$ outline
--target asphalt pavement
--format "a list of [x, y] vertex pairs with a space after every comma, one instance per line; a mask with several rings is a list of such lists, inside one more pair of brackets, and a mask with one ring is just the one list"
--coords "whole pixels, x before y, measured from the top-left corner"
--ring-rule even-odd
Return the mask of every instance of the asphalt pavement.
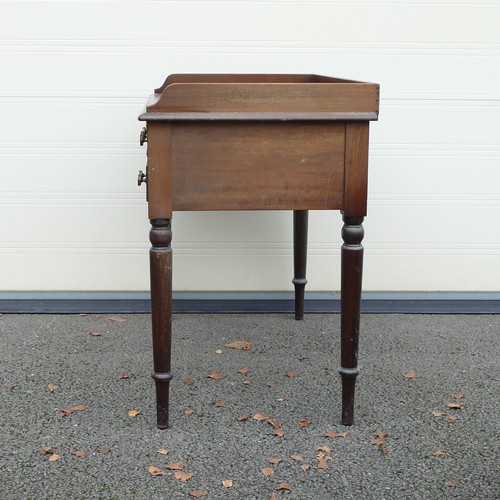
[[[1, 500], [54, 499], [320, 499], [500, 499], [500, 402], [499, 381], [500, 351], [500, 315], [363, 315], [354, 427], [340, 425], [339, 315], [310, 314], [301, 322], [286, 314], [239, 315], [175, 314], [170, 429], [156, 429], [150, 315], [0, 315], [0, 496]], [[233, 349], [225, 346], [238, 340], [251, 344], [251, 349]]]

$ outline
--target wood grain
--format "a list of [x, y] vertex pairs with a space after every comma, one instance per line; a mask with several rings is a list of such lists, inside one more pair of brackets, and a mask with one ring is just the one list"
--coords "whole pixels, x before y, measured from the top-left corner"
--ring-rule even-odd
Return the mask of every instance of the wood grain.
[[355, 122], [346, 124], [346, 141], [344, 203], [343, 211], [344, 215], [348, 216], [365, 217], [367, 210], [367, 194], [368, 172], [368, 152], [369, 126], [368, 122]]
[[151, 224], [151, 280], [153, 331], [158, 428], [168, 427], [168, 388], [170, 380], [172, 263], [170, 216], [173, 211], [264, 210], [294, 210], [294, 255], [295, 317], [302, 320], [304, 312], [304, 289], [306, 282], [307, 230], [308, 210], [342, 210], [344, 217], [341, 275], [341, 340], [342, 424], [353, 424], [355, 381], [358, 371], [357, 365], [363, 256], [363, 217], [366, 213], [369, 119], [376, 119], [378, 111], [378, 85], [306, 75], [171, 75], [147, 105], [147, 112], [139, 118], [148, 122], [148, 189]]
[[202, 123], [174, 122], [172, 126], [172, 210], [252, 210], [259, 209], [276, 210], [293, 208], [298, 210], [319, 209], [340, 209], [343, 203], [344, 179], [344, 124], [299, 122], [282, 123], [276, 122], [264, 123], [229, 122]]
[[170, 163], [171, 135], [171, 126], [169, 122], [157, 122], [148, 124], [148, 147], [147, 154], [148, 158], [147, 175], [148, 211], [149, 219], [171, 219], [172, 215], [172, 209], [171, 198], [168, 193], [171, 191], [171, 167]]
[[259, 84], [245, 83], [192, 83], [187, 84], [172, 84], [166, 87], [158, 101], [147, 108], [147, 112], [172, 111], [183, 112], [187, 111], [200, 112], [317, 112], [375, 112], [378, 108], [378, 85], [361, 83], [263, 83]]
[[156, 90], [146, 107], [146, 112], [139, 119], [144, 120], [159, 119], [157, 113], [193, 113], [197, 114], [230, 113], [274, 114], [279, 113], [309, 114], [308, 119], [319, 119], [311, 115], [315, 113], [329, 114], [333, 113], [346, 114], [360, 114], [359, 119], [376, 120], [378, 115], [379, 97], [379, 84], [315, 75], [257, 74], [172, 74]]

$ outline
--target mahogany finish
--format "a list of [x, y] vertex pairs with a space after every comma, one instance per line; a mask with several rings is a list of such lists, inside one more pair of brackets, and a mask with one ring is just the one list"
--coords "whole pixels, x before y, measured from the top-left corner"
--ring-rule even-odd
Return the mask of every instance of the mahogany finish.
[[358, 365], [358, 348], [360, 317], [361, 293], [363, 258], [363, 247], [361, 243], [364, 235], [364, 230], [362, 226], [363, 217], [348, 217], [344, 215], [343, 219], [342, 238], [344, 242], [341, 248], [341, 366], [339, 370], [342, 380], [342, 424], [347, 425], [353, 425], [355, 382], [359, 372]]
[[307, 253], [308, 221], [308, 210], [294, 210], [293, 215], [293, 244], [294, 266], [294, 277], [292, 281], [295, 289], [295, 320], [302, 320], [304, 316], [304, 304], [305, 286], [307, 283], [306, 275]]
[[148, 122], [140, 142], [148, 142], [146, 175], [140, 174], [138, 182], [147, 181], [148, 214], [152, 225], [150, 259], [154, 373], [157, 397], [157, 423], [159, 428], [168, 428], [169, 386], [171, 378], [172, 276], [171, 220], [173, 211], [212, 210], [294, 210], [294, 259], [295, 319], [304, 317], [304, 293], [306, 282], [308, 210], [339, 210], [343, 213], [341, 280], [341, 342], [342, 424], [352, 425], [354, 412], [354, 391], [357, 368], [363, 252], [363, 218], [366, 214], [369, 122], [378, 118], [379, 86], [374, 84], [314, 75], [193, 75], [170, 75], [149, 100], [146, 109], [139, 119]]
[[151, 223], [150, 239], [152, 246], [150, 250], [150, 269], [151, 297], [153, 340], [154, 372], [152, 376], [156, 383], [157, 405], [157, 427], [162, 428], [168, 428], [168, 413], [169, 385], [172, 378], [171, 367], [171, 342], [172, 320], [172, 251], [170, 243], [172, 238], [171, 225], [171, 219], [153, 219]]
[[344, 148], [345, 125], [336, 123], [284, 122], [204, 122], [175, 122], [172, 128], [171, 141], [172, 183], [172, 209], [181, 211], [196, 210], [279, 210], [293, 207], [299, 209], [341, 209], [343, 200]]

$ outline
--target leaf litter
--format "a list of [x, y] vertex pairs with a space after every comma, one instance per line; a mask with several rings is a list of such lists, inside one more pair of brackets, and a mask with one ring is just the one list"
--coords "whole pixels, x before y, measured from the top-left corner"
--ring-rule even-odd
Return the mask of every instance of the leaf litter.
[[174, 477], [179, 480], [183, 482], [187, 482], [189, 480], [193, 477], [193, 473], [186, 472], [182, 471], [177, 471], [174, 473]]
[[234, 349], [249, 350], [253, 347], [251, 343], [246, 341], [236, 341], [229, 343], [225, 344], [225, 347], [229, 349]]
[[81, 404], [75, 406], [66, 408], [61, 410], [59, 414], [60, 417], [63, 417], [68, 416], [75, 412], [80, 411], [84, 411], [88, 408], [86, 404]]

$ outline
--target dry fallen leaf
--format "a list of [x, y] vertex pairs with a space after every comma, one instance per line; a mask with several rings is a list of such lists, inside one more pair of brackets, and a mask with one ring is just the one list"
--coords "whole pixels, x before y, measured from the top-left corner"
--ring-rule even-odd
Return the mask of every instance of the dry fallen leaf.
[[438, 450], [434, 452], [433, 451], [432, 455], [437, 457], [441, 457], [447, 454], [446, 453], [446, 452], [442, 450]]
[[195, 379], [191, 378], [189, 378], [185, 380], [186, 385], [193, 385], [195, 383]]
[[292, 487], [291, 484], [287, 483], [280, 483], [277, 488], [278, 491], [283, 490], [292, 491]]
[[48, 460], [51, 462], [59, 461], [61, 458], [61, 456], [55, 453], [51, 455]]
[[445, 418], [450, 421], [452, 421], [452, 422], [457, 420], [458, 418], [457, 416], [451, 415], [450, 416], [446, 416]]
[[54, 448], [50, 447], [43, 447], [39, 449], [40, 454], [43, 455], [51, 453], [49, 454], [51, 454], [55, 452]]
[[273, 435], [279, 437], [283, 437], [284, 435], [284, 433], [282, 429], [275, 429], [272, 434]]
[[182, 471], [178, 471], [174, 473], [174, 477], [179, 480], [185, 482], [192, 478], [193, 477], [193, 473], [190, 473]]
[[189, 496], [197, 498], [200, 498], [206, 495], [206, 492], [202, 490], [193, 490], [189, 492]]
[[254, 420], [260, 421], [264, 421], [268, 420], [269, 417], [265, 415], [260, 413], [256, 413], [252, 418]]
[[261, 473], [266, 477], [269, 477], [273, 475], [274, 473], [274, 469], [270, 467], [266, 467], [261, 469]]
[[309, 471], [311, 466], [308, 464], [303, 464], [300, 466], [303, 471], [305, 472]]
[[311, 423], [312, 422], [308, 419], [304, 419], [306, 418], [299, 420], [298, 424], [301, 429], [306, 427], [310, 425]]
[[283, 459], [273, 457], [273, 458], [268, 459], [268, 463], [276, 465], [283, 461]]
[[81, 458], [86, 456], [86, 452], [83, 450], [78, 450], [74, 452], [73, 451], [73, 455], [79, 458]]
[[216, 349], [218, 350], [215, 350], [215, 353], [220, 355], [221, 354], [224, 352], [220, 349]]
[[233, 480], [223, 480], [222, 483], [223, 487], [228, 488], [232, 488], [233, 486]]
[[129, 417], [135, 417], [139, 415], [140, 413], [141, 415], [141, 411], [137, 410], [129, 410], [127, 414], [128, 414]]
[[452, 393], [450, 396], [454, 399], [462, 399], [464, 398], [464, 394], [459, 392], [455, 393]]
[[373, 445], [377, 446], [382, 453], [384, 455], [388, 455], [388, 450], [385, 446], [385, 444], [383, 440], [381, 439], [373, 439], [369, 442]]
[[168, 449], [162, 448], [157, 451], [157, 452], [162, 455], [168, 455], [169, 451]]
[[243, 416], [238, 416], [237, 419], [240, 423], [241, 422], [248, 420], [249, 416], [245, 416], [241, 415]]
[[295, 372], [291, 370], [289, 370], [286, 374], [287, 377], [290, 378], [294, 377], [295, 376]]
[[245, 379], [242, 383], [245, 385], [251, 385], [251, 381], [247, 379]]
[[404, 373], [404, 377], [408, 380], [411, 380], [415, 378], [416, 376], [416, 372], [415, 370], [411, 370]]
[[59, 386], [55, 384], [49, 383], [47, 387], [48, 387], [48, 390], [52, 393], [56, 391], [59, 387]]
[[403, 404], [408, 402], [408, 399], [405, 397], [401, 396], [399, 400], [399, 402]]
[[348, 432], [341, 432], [339, 433], [334, 431], [330, 431], [325, 434], [325, 437], [332, 438], [343, 438], [348, 436]]
[[432, 416], [437, 417], [441, 417], [445, 416], [445, 413], [444, 412], [434, 411], [432, 412]]
[[93, 331], [89, 334], [94, 337], [99, 337], [103, 335], [99, 332], [97, 331]]
[[376, 437], [382, 439], [386, 438], [388, 436], [388, 432], [380, 432], [375, 434]]
[[76, 406], [66, 408], [60, 411], [59, 415], [62, 417], [68, 416], [77, 411], [83, 411], [87, 409], [87, 405], [85, 404], [81, 404]]
[[111, 450], [108, 448], [102, 447], [97, 450], [98, 452], [99, 453], [104, 455], [109, 453]]
[[160, 470], [158, 467], [152, 465], [148, 467], [148, 472], [153, 476], [161, 476], [166, 474], [166, 472]]
[[216, 407], [225, 407], [225, 403], [223, 402], [217, 402], [213, 405]]
[[462, 409], [464, 408], [464, 404], [462, 403], [450, 403], [446, 406], [451, 409]]
[[283, 423], [284, 422], [279, 421], [276, 419], [272, 417], [268, 417], [266, 420], [270, 425], [276, 429], [280, 429]]
[[325, 446], [327, 445], [323, 446], [319, 448], [318, 447], [318, 451], [322, 451], [326, 453], [328, 453], [332, 451], [334, 449], [329, 446]]
[[224, 345], [226, 348], [235, 349], [249, 350], [252, 348], [252, 344], [250, 342], [242, 341], [235, 341]]
[[128, 380], [130, 376], [126, 373], [122, 373], [119, 377], [119, 380]]
[[328, 469], [328, 461], [332, 460], [332, 457], [328, 456], [325, 455], [320, 458], [318, 458], [318, 463], [317, 468], [320, 469], [324, 470]]
[[113, 316], [109, 318], [112, 321], [122, 323], [127, 321], [127, 319], [120, 316]]
[[194, 410], [192, 409], [186, 408], [188, 409], [184, 409], [183, 412], [185, 415], [189, 415], [193, 414]]
[[215, 372], [208, 375], [208, 378], [216, 380], [222, 379], [223, 377], [223, 375], [221, 373]]
[[273, 388], [277, 387], [277, 384], [275, 383], [268, 383], [267, 382], [266, 387]]
[[245, 367], [243, 367], [239, 369], [238, 372], [239, 373], [243, 375], [247, 375], [249, 371], [249, 368]]
[[184, 463], [182, 461], [169, 463], [165, 467], [170, 470], [177, 470], [179, 471], [183, 469], [184, 467]]
[[300, 462], [304, 461], [304, 459], [302, 455], [298, 454], [293, 454], [289, 457], [293, 460], [296, 461], [300, 461]]

